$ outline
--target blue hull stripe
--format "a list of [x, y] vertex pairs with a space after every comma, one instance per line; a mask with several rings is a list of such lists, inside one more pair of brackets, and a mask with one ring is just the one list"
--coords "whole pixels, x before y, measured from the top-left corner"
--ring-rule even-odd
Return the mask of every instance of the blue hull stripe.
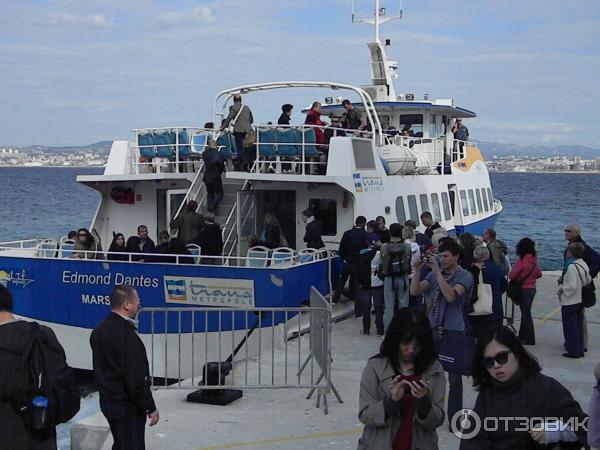
[[469, 232], [475, 235], [481, 236], [485, 230], [485, 229], [494, 227], [500, 213], [495, 214], [477, 222], [476, 222], [462, 226], [456, 226], [456, 233], [458, 234], [466, 232]]

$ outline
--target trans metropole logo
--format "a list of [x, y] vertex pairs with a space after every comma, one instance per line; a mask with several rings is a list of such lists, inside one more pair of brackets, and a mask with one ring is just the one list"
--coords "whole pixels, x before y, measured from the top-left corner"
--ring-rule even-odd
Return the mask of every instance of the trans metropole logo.
[[572, 417], [567, 419], [556, 417], [485, 417], [482, 419], [476, 412], [471, 409], [462, 409], [455, 413], [450, 422], [450, 427], [453, 434], [460, 439], [467, 440], [471, 439], [478, 435], [481, 430], [488, 432], [495, 432], [499, 431], [512, 432], [527, 432], [541, 430], [548, 432], [562, 432], [566, 430], [576, 432], [581, 430], [588, 433], [588, 425], [589, 417]]

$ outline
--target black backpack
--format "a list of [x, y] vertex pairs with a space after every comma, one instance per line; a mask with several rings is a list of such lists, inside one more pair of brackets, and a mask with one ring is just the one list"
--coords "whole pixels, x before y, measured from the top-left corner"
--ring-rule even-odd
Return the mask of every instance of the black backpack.
[[388, 267], [386, 269], [386, 274], [390, 276], [403, 276], [411, 273], [411, 250], [409, 245], [405, 243], [388, 243], [389, 259]]
[[80, 395], [79, 388], [72, 369], [66, 363], [64, 350], [50, 342], [47, 335], [36, 322], [31, 322], [31, 328], [32, 338], [31, 343], [24, 355], [18, 372], [15, 377], [15, 384], [10, 395], [11, 404], [22, 417], [27, 428], [33, 429], [33, 411], [32, 402], [35, 397], [42, 396], [48, 398], [48, 405], [45, 420], [36, 427], [37, 430], [51, 430], [59, 424], [67, 422], [80, 410]]

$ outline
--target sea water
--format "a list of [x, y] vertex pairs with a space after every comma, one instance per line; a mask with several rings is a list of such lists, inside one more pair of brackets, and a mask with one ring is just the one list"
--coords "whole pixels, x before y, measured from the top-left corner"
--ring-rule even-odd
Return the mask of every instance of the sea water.
[[[559, 270], [562, 265], [562, 253], [565, 247], [563, 230], [566, 223], [574, 222], [581, 224], [584, 239], [593, 247], [600, 250], [600, 199], [599, 193], [600, 175], [590, 174], [504, 173], [491, 173], [491, 178], [494, 197], [503, 201], [504, 209], [498, 220], [496, 227], [498, 238], [506, 242], [511, 250], [511, 260], [515, 259], [514, 248], [519, 239], [530, 236], [536, 243], [541, 265], [544, 270]], [[103, 168], [11, 168], [0, 168], [0, 192], [3, 210], [0, 225], [0, 241], [38, 237], [53, 237], [57, 238], [81, 227], [89, 227], [99, 200], [99, 193], [75, 181], [77, 175], [102, 174]], [[105, 249], [110, 243], [103, 243]]]

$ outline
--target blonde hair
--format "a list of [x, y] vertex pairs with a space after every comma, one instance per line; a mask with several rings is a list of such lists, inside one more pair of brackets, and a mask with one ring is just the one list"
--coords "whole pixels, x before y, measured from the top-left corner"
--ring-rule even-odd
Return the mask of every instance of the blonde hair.
[[441, 227], [434, 230], [433, 233], [431, 240], [434, 247], [438, 247], [439, 246], [439, 242], [442, 238], [447, 237], [448, 237], [448, 233], [446, 229], [442, 227]]
[[404, 227], [402, 231], [402, 239], [406, 240], [410, 240], [414, 242], [416, 239], [416, 235], [415, 230], [409, 227]]
[[482, 245], [477, 245], [479, 246], [476, 246], [473, 252], [473, 256], [475, 260], [475, 261], [479, 262], [487, 260], [490, 258], [490, 252], [488, 248]]

